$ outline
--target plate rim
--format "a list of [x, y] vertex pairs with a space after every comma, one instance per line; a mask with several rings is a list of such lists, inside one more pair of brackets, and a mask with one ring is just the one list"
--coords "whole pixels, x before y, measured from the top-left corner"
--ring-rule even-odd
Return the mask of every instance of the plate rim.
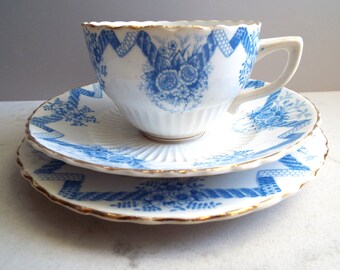
[[124, 214], [110, 213], [104, 211], [98, 210], [88, 207], [82, 206], [66, 201], [51, 194], [37, 182], [31, 174], [27, 172], [21, 159], [20, 149], [28, 138], [24, 137], [17, 149], [17, 157], [16, 162], [19, 167], [22, 177], [29, 182], [32, 187], [51, 201], [68, 209], [83, 215], [88, 215], [105, 220], [117, 222], [127, 222], [151, 225], [176, 224], [196, 224], [231, 219], [240, 217], [244, 215], [249, 214], [276, 204], [289, 197], [297, 193], [310, 181], [311, 177], [316, 176], [325, 163], [329, 153], [329, 140], [321, 128], [318, 129], [325, 140], [325, 151], [322, 158], [320, 160], [320, 165], [315, 169], [310, 171], [308, 175], [302, 176], [306, 179], [297, 190], [290, 192], [285, 192], [278, 195], [273, 195], [255, 204], [227, 211], [222, 213], [211, 215], [206, 215], [193, 218], [180, 218], [148, 217]]
[[[297, 149], [303, 142], [307, 138], [311, 136], [316, 129], [320, 127], [321, 119], [320, 112], [312, 101], [301, 94], [293, 90], [291, 90], [285, 87], [279, 89], [285, 89], [302, 99], [306, 100], [314, 110], [316, 119], [314, 125], [310, 131], [299, 139], [294, 143], [274, 153], [258, 158], [243, 162], [204, 168], [176, 169], [149, 169], [125, 168], [109, 166], [93, 163], [68, 156], [52, 150], [38, 142], [34, 136], [32, 136], [30, 129], [30, 123], [33, 116], [39, 109], [52, 100], [71, 91], [71, 89], [49, 99], [45, 101], [36, 108], [27, 119], [25, 127], [25, 135], [29, 143], [36, 149], [53, 158], [61, 160], [71, 165], [83, 168], [94, 170], [99, 172], [129, 176], [138, 177], [144, 177], [148, 176], [153, 178], [162, 177], [168, 178], [173, 177], [179, 177], [215, 175], [252, 169], [277, 160], [289, 153]], [[97, 83], [92, 83], [79, 88], [92, 86]]]

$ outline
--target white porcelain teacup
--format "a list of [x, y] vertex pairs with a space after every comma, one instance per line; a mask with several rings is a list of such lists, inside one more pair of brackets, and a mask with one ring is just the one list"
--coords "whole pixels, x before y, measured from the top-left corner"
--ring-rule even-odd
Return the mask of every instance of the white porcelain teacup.
[[[109, 97], [111, 97], [125, 119], [149, 137], [163, 141], [183, 140], [198, 137], [207, 130], [228, 110], [237, 108], [240, 103], [267, 95], [286, 84], [294, 74], [301, 58], [303, 43], [301, 37], [283, 37], [259, 40], [261, 23], [256, 22], [206, 21], [180, 21], [174, 22], [160, 21], [158, 22], [91, 22], [82, 24], [91, 61], [96, 72], [98, 81]], [[263, 57], [277, 50], [285, 50], [289, 53], [285, 69], [276, 81], [257, 89], [244, 91], [255, 62]]]

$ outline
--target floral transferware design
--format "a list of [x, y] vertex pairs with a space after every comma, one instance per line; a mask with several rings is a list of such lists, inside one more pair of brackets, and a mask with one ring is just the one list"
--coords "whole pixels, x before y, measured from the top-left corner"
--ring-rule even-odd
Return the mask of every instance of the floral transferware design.
[[[268, 97], [248, 103], [246, 110], [236, 114], [231, 126], [222, 124], [218, 129], [199, 140], [186, 144], [165, 145], [153, 142], [144, 138], [115, 111], [111, 111], [114, 107], [113, 101], [105, 95], [98, 83], [81, 88], [76, 88], [50, 100], [37, 109], [30, 119], [27, 131], [30, 142], [40, 150], [47, 154], [75, 165], [115, 174], [161, 177], [178, 177], [216, 174], [226, 172], [247, 168], [253, 164], [260, 164], [290, 151], [288, 147], [292, 146], [309, 134], [317, 126], [318, 116], [314, 106], [293, 91], [283, 88]], [[264, 86], [264, 81], [249, 81], [245, 87], [254, 88]], [[236, 136], [242, 144], [236, 147], [228, 141], [228, 136]], [[276, 117], [280, 117], [280, 122], [275, 121]], [[201, 156], [197, 160], [197, 152]], [[216, 167], [220, 170], [210, 170]]]
[[175, 222], [201, 222], [209, 220], [235, 217], [267, 207], [279, 202], [290, 194], [297, 192], [323, 164], [327, 150], [327, 141], [322, 132], [319, 128], [297, 151], [285, 156], [277, 161], [255, 169], [236, 173], [210, 177], [203, 177], [163, 179], [151, 179], [128, 177], [112, 176], [67, 165], [62, 161], [50, 158], [23, 142], [18, 151], [18, 161], [24, 177], [31, 181], [35, 188], [47, 195], [50, 199], [75, 210], [81, 213], [90, 214], [107, 219], [137, 222], [144, 222], [149, 224]]
[[58, 121], [63, 120], [66, 122], [70, 122], [72, 126], [86, 126], [90, 123], [96, 123], [96, 118], [92, 113], [95, 112], [86, 105], [80, 108], [76, 106], [70, 101], [65, 102], [57, 98], [53, 102], [49, 102], [43, 106], [44, 110], [51, 111], [51, 117]]
[[277, 127], [293, 127], [302, 119], [305, 121], [311, 117], [311, 114], [307, 108], [305, 102], [292, 98], [292, 93], [287, 92], [283, 95], [279, 95], [281, 92], [276, 92], [269, 101], [273, 102], [268, 102], [262, 107], [249, 113], [248, 116], [251, 121], [258, 130], [261, 129], [261, 130], [266, 129]]
[[[283, 92], [279, 90], [272, 94], [271, 94], [264, 105], [253, 110], [246, 114], [245, 116], [234, 123], [234, 130], [242, 133], [247, 132], [257, 132], [271, 129], [279, 127], [291, 127], [294, 132], [296, 127], [303, 126], [309, 123], [312, 115], [305, 101], [298, 99], [294, 99], [293, 92]], [[283, 137], [288, 134], [282, 134], [281, 137]]]
[[[311, 123], [312, 119], [312, 115], [306, 102], [300, 99], [294, 99], [293, 93], [284, 91], [280, 89], [268, 97], [264, 105], [255, 109], [246, 114], [241, 118], [234, 121], [233, 127], [233, 131], [244, 134], [247, 133], [251, 134], [255, 132], [260, 132], [277, 128], [287, 128], [288, 130], [279, 135], [278, 138], [282, 139], [282, 143], [276, 146], [277, 147], [287, 144], [300, 138], [302, 134], [296, 131]], [[231, 153], [214, 156], [205, 161], [197, 162], [194, 164], [197, 166], [214, 166], [229, 163], [237, 163], [249, 159], [254, 159], [264, 153], [261, 151], [255, 151], [250, 149], [248, 150], [237, 150]], [[260, 87], [264, 84], [258, 81], [250, 81], [247, 85], [255, 88]], [[269, 151], [267, 149], [263, 151]]]
[[195, 37], [196, 43], [191, 53], [189, 53], [190, 45], [188, 42], [189, 38], [184, 39], [180, 39], [180, 45], [174, 40], [167, 43], [161, 41], [164, 45], [160, 46], [157, 50], [155, 61], [146, 65], [144, 69], [143, 81], [140, 88], [144, 91], [156, 105], [164, 110], [173, 112], [178, 111], [187, 111], [192, 109], [198, 105], [203, 96], [203, 92], [207, 90], [208, 84], [208, 77], [211, 67], [208, 61], [204, 62], [198, 60], [205, 47], [199, 44], [203, 37]]
[[239, 84], [241, 88], [245, 88], [257, 54], [258, 32], [249, 33], [245, 27], [239, 27], [231, 39], [228, 38], [224, 30], [220, 29], [213, 30], [206, 36], [191, 36], [180, 37], [176, 40], [166, 41], [156, 36], [152, 37], [144, 30], [136, 30], [127, 32], [122, 42], [119, 40], [114, 31], [103, 30], [98, 34], [84, 28], [84, 33], [92, 64], [96, 72], [98, 81], [102, 87], [105, 87], [105, 78], [107, 74], [107, 67], [103, 62], [103, 53], [109, 44], [116, 52], [119, 57], [123, 57], [128, 54], [135, 45], [139, 47], [147, 60], [144, 67], [140, 85], [141, 91], [144, 91], [153, 103], [163, 110], [171, 112], [180, 112], [189, 111], [193, 109], [201, 102], [205, 92], [208, 88], [208, 83], [209, 75], [213, 69], [210, 61], [218, 47], [226, 58], [230, 57], [238, 46], [242, 43], [247, 57], [239, 73]]
[[86, 105], [81, 106], [79, 103], [81, 95], [86, 97], [97, 98], [102, 98], [102, 91], [98, 84], [94, 84], [92, 91], [82, 88], [76, 88], [70, 91], [67, 99], [65, 101], [58, 98], [53, 99], [41, 107], [46, 114], [40, 117], [32, 117], [31, 122], [34, 125], [44, 130], [45, 132], [34, 134], [38, 137], [41, 138], [47, 142], [54, 144], [56, 148], [54, 150], [57, 152], [61, 151], [70, 155], [84, 155], [90, 158], [94, 162], [102, 161], [108, 165], [113, 163], [124, 164], [128, 166], [141, 169], [145, 168], [142, 160], [121, 153], [127, 148], [122, 148], [108, 149], [99, 145], [92, 145], [80, 144], [63, 141], [65, 134], [54, 129], [48, 126], [52, 123], [63, 122], [75, 127], [86, 127], [90, 124], [99, 124], [96, 118], [93, 114], [95, 111]]
[[[222, 201], [235, 198], [243, 199], [270, 196], [282, 191], [275, 181], [276, 177], [293, 177], [302, 176], [311, 169], [303, 164], [291, 155], [288, 155], [277, 161], [287, 167], [286, 169], [265, 169], [257, 171], [257, 187], [225, 188], [213, 188], [207, 187], [205, 183], [206, 179], [202, 178], [169, 179], [145, 180], [136, 185], [133, 190], [113, 192], [106, 190], [105, 192], [89, 191], [82, 191], [82, 187], [86, 179], [86, 175], [74, 173], [63, 173], [63, 167], [67, 164], [58, 160], [51, 160], [33, 172], [43, 181], [63, 181], [63, 184], [58, 194], [67, 199], [79, 201], [101, 201], [110, 202], [110, 206], [116, 208], [128, 208], [134, 211], [152, 212], [159, 211], [180, 211], [210, 209], [222, 206]], [[32, 152], [35, 155], [43, 155], [42, 153]]]

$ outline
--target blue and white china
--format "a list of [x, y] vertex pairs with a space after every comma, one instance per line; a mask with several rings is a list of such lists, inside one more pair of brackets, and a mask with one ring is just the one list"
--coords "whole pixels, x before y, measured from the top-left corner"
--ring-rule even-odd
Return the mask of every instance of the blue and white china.
[[295, 194], [307, 182], [311, 180], [323, 163], [328, 150], [326, 138], [318, 127], [312, 135], [305, 139], [298, 149], [274, 162], [251, 170], [207, 177], [202, 177], [162, 179], [138, 178], [105, 174], [69, 165], [62, 161], [51, 158], [33, 148], [24, 141], [18, 151], [18, 162], [23, 176], [39, 191], [53, 201], [79, 213], [91, 215], [108, 220], [134, 222], [149, 224], [178, 223], [197, 223], [238, 217], [274, 205], [290, 195]]
[[[91, 61], [101, 86], [109, 97], [113, 99], [123, 118], [150, 137], [159, 140], [183, 140], [198, 138], [221, 118], [229, 108], [234, 112], [241, 103], [271, 94], [286, 84], [296, 71], [302, 54], [302, 39], [298, 37], [284, 37], [259, 40], [261, 24], [257, 22], [205, 21], [183, 21], [171, 22], [161, 21], [159, 22], [91, 22], [82, 24]], [[285, 70], [275, 82], [251, 91], [243, 91], [247, 84], [255, 62], [267, 55], [277, 50], [285, 50], [289, 53]]]
[[[310, 135], [319, 124], [319, 115], [313, 104], [297, 93], [286, 88], [279, 89], [271, 95], [243, 104], [235, 115], [231, 118], [226, 112], [219, 122], [214, 126], [199, 139], [192, 141], [177, 143], [156, 142], [147, 138], [133, 126], [123, 118], [111, 99], [104, 93], [98, 83], [74, 89], [58, 96], [42, 104], [31, 116], [27, 125], [28, 141], [37, 149], [54, 158], [62, 160], [70, 164], [108, 173], [144, 177], [183, 177], [222, 174], [228, 172], [250, 169], [278, 159], [297, 149], [302, 140]], [[247, 86], [251, 91], [265, 84], [261, 81], [249, 81]]]

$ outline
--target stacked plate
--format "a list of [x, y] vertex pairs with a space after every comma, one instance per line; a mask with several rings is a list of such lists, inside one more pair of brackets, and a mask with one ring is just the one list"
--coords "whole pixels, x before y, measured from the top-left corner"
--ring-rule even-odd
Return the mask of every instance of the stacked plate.
[[[34, 111], [27, 123], [27, 136], [18, 149], [18, 161], [23, 177], [30, 181], [33, 187], [55, 202], [79, 213], [86, 214], [113, 221], [124, 221], [150, 224], [171, 223], [197, 223], [238, 217], [273, 205], [285, 198], [299, 191], [304, 184], [313, 178], [324, 162], [328, 150], [327, 140], [319, 127], [320, 121], [319, 113], [312, 103], [297, 93], [286, 88], [279, 89], [272, 95], [243, 104], [236, 115], [221, 120], [217, 125], [198, 140], [174, 144], [161, 143], [148, 139], [122, 118], [118, 110], [97, 84], [94, 84], [71, 90], [44, 103]], [[247, 87], [254, 88], [264, 85], [263, 81], [251, 81]]]

